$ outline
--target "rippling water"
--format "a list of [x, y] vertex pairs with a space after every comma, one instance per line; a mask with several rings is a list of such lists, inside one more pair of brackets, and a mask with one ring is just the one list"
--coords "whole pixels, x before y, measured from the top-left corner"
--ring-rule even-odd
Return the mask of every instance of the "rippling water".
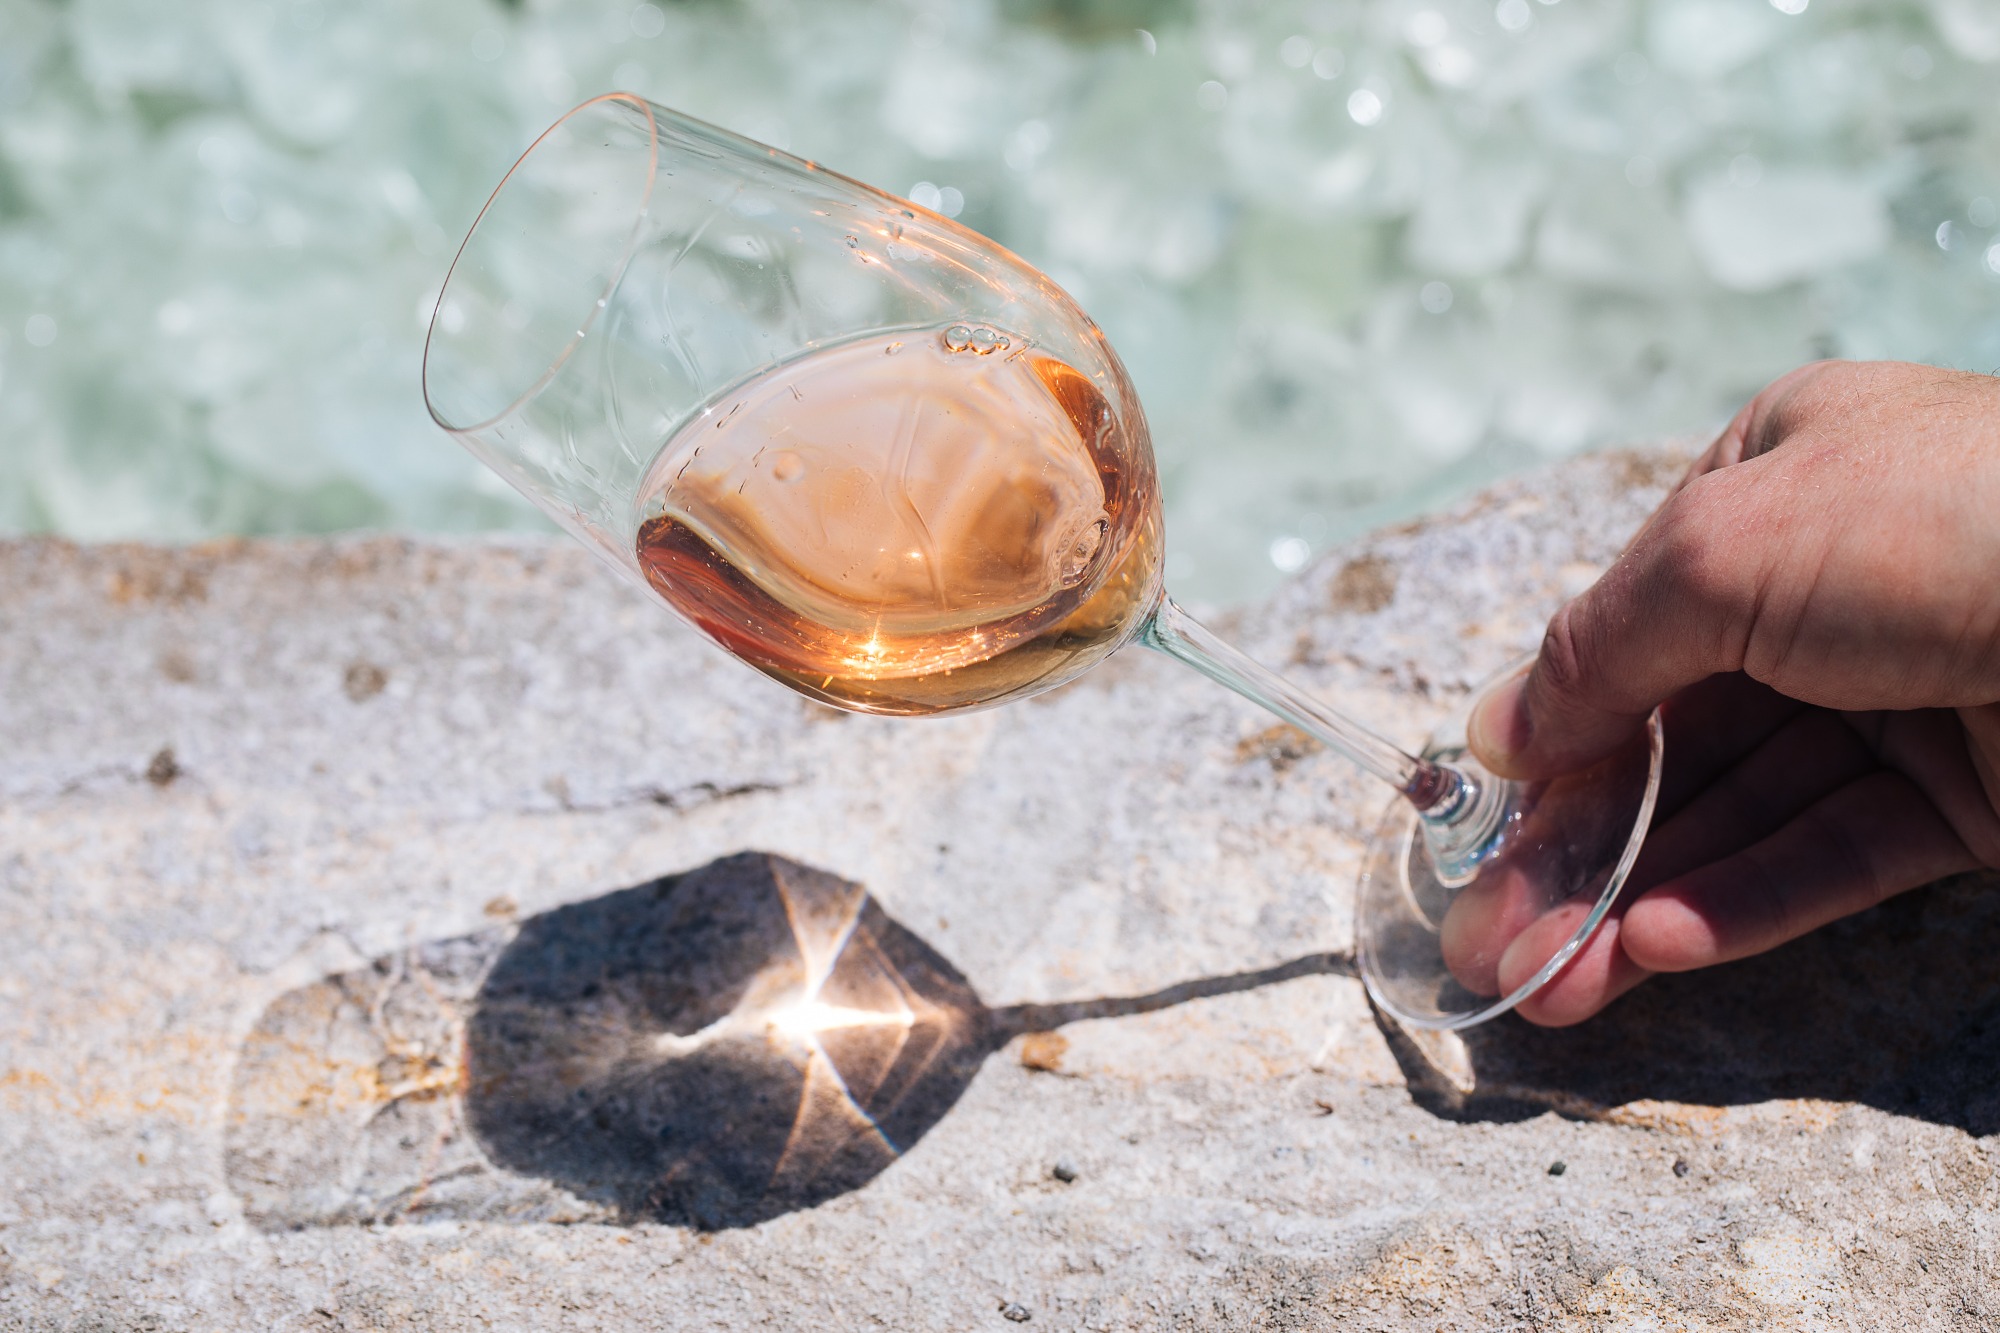
[[1504, 471], [1596, 444], [1711, 428], [1769, 376], [1817, 355], [1900, 356], [1988, 370], [2000, 365], [2000, 7], [1986, 0], [1868, 3], [1851, 0], [1305, 0], [654, 0], [650, 3], [462, 0], [0, 0], [0, 527], [173, 540], [214, 533], [534, 526], [536, 518], [430, 426], [416, 388], [423, 320], [455, 243], [490, 187], [536, 131], [585, 94], [625, 87], [951, 212], [1051, 271], [1110, 332], [1147, 402], [1168, 483], [1175, 584], [1206, 600], [1249, 597], [1340, 535], [1429, 506]]

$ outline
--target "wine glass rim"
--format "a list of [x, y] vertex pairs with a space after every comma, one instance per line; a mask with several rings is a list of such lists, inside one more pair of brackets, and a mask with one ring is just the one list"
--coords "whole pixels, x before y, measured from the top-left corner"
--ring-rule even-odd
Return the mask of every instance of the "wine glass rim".
[[[462, 240], [433, 305], [426, 332], [421, 377], [425, 406], [434, 422], [453, 435], [471, 435], [490, 430], [539, 394], [559, 373], [584, 340], [624, 274], [641, 237], [658, 176], [660, 129], [654, 108], [647, 99], [635, 93], [617, 91], [601, 94], [576, 105], [543, 130], [515, 161], [486, 199]], [[568, 340], [533, 382], [494, 414], [473, 423], [459, 424], [447, 421], [432, 398], [430, 375], [432, 347], [454, 279], [484, 220], [528, 160], [575, 117], [606, 102], [625, 102], [639, 109], [645, 117], [649, 137], [645, 183], [634, 210], [631, 226], [605, 283]]]

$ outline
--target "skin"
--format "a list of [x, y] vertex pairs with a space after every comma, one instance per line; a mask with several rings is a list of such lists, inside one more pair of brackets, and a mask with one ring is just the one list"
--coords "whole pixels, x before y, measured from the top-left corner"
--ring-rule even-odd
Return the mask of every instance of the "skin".
[[[1658, 815], [1630, 884], [1602, 930], [1563, 973], [1519, 1008], [1526, 1019], [1550, 1026], [1582, 1021], [1655, 972], [1686, 971], [1756, 954], [1944, 875], [2000, 864], [2000, 379], [1907, 364], [1822, 362], [1775, 380], [1737, 416], [1601, 579], [1554, 616], [1533, 669], [1480, 702], [1472, 718], [1472, 748], [1495, 771], [1521, 778], [1548, 777], [1591, 763], [1634, 734], [1656, 704], [1662, 708], [1667, 756]], [[1548, 953], [1535, 936], [1567, 934], [1562, 908], [1525, 930], [1498, 970], [1507, 987]]]

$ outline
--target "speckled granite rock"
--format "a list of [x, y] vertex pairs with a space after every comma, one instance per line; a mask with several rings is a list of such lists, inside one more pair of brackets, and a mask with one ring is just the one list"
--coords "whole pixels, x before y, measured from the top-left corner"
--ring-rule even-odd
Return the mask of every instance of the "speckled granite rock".
[[[1987, 1329], [1999, 1322], [2000, 896], [1975, 880], [1934, 888], [1760, 960], [1646, 986], [1589, 1026], [1549, 1035], [1508, 1020], [1428, 1052], [1378, 1025], [1342, 962], [1359, 836], [1384, 799], [1337, 761], [1190, 674], [1134, 651], [1055, 695], [986, 715], [906, 723], [832, 715], [735, 666], [565, 546], [372, 540], [151, 549], [0, 544], [0, 1329], [989, 1328], [1661, 1329]], [[1533, 644], [1546, 613], [1608, 559], [1676, 471], [1667, 453], [1585, 458], [1328, 555], [1267, 606], [1217, 627], [1407, 742], [1476, 680]], [[810, 1043], [737, 1021], [755, 999], [821, 974], [845, 1019]]]

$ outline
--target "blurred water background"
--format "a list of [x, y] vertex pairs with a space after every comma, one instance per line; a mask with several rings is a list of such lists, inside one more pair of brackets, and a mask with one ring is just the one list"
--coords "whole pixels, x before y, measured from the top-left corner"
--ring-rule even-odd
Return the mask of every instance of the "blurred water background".
[[1808, 358], [1897, 356], [1990, 371], [2000, 364], [2000, 5], [1984, 0], [500, 0], [0, 0], [0, 528], [168, 541], [221, 533], [539, 527], [538, 518], [430, 425], [416, 385], [424, 324], [454, 247], [488, 191], [538, 130], [586, 94], [627, 88], [949, 212], [1052, 272], [1104, 326], [1134, 372], [1164, 464], [1176, 586], [1207, 602], [1249, 598], [1340, 536], [1432, 506], [1499, 474], [1595, 445], [1712, 429], [1765, 380]]

